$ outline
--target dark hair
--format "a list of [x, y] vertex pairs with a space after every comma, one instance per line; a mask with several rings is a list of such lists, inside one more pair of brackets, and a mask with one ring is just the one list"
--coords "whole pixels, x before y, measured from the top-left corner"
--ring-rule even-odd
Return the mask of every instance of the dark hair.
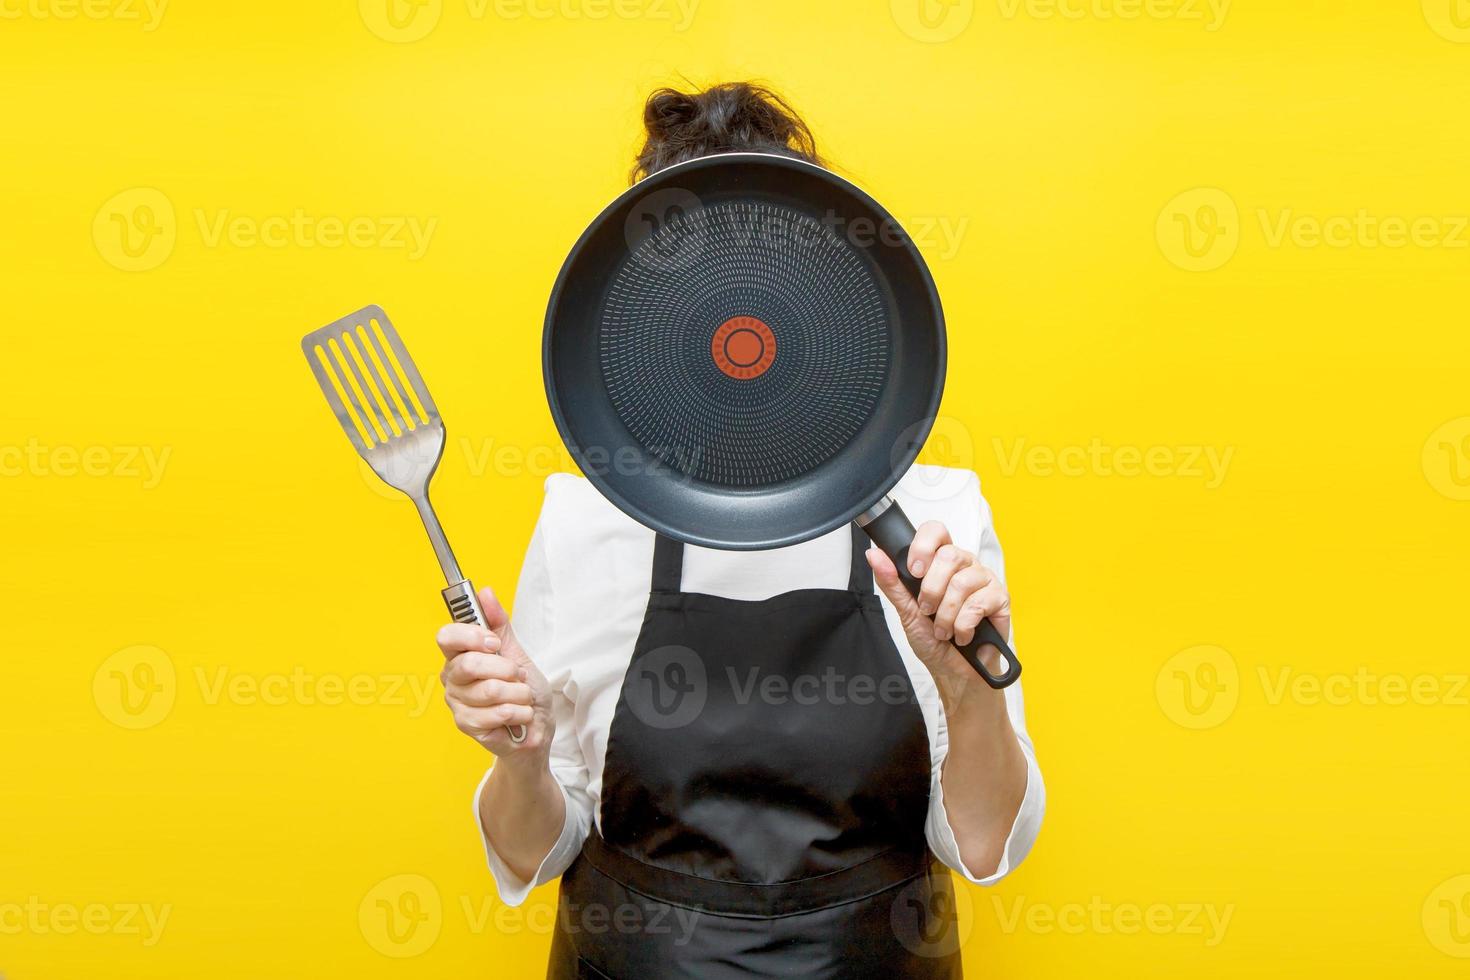
[[652, 92], [644, 107], [645, 142], [630, 173], [630, 183], [683, 161], [721, 152], [750, 151], [779, 153], [822, 164], [810, 129], [785, 99], [765, 86], [748, 82], [731, 82], [688, 93], [665, 87]]

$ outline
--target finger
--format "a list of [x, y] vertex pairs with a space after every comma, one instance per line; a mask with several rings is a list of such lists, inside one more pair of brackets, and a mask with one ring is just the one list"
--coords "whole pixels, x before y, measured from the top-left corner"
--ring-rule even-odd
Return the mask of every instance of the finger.
[[957, 616], [963, 604], [975, 593], [979, 592], [989, 582], [989, 575], [982, 567], [970, 565], [960, 569], [953, 575], [933, 617], [935, 638], [939, 640], [949, 640], [953, 634]]
[[510, 725], [526, 725], [532, 723], [534, 711], [530, 706], [514, 704], [504, 704], [491, 707], [474, 707], [458, 704], [451, 704], [456, 725], [461, 731], [476, 737], [489, 734], [500, 728]]
[[936, 521], [926, 521], [919, 526], [909, 549], [908, 557], [909, 573], [921, 579], [926, 573], [940, 548], [951, 543], [951, 537], [945, 525]]
[[991, 580], [981, 589], [971, 594], [965, 601], [955, 618], [953, 629], [955, 643], [960, 646], [966, 645], [972, 641], [976, 630], [982, 620], [999, 616], [1009, 609], [1009, 596], [1004, 586], [992, 576]]
[[936, 550], [928, 571], [923, 577], [918, 602], [920, 612], [926, 616], [934, 616], [949, 588], [951, 579], [955, 573], [973, 563], [973, 556], [951, 544], [943, 544]]
[[870, 547], [865, 555], [869, 565], [873, 570], [875, 581], [878, 587], [898, 612], [902, 622], [907, 623], [919, 618], [917, 603], [899, 578], [897, 568], [887, 554], [875, 547]]
[[502, 704], [512, 704], [533, 705], [533, 696], [529, 685], [519, 682], [508, 682], [500, 680], [482, 680], [468, 685], [451, 685], [446, 692], [446, 698], [457, 701], [471, 707], [492, 707]]
[[490, 629], [499, 632], [509, 623], [509, 616], [491, 588], [483, 586], [478, 593], [480, 603]]
[[520, 669], [508, 659], [488, 653], [467, 652], [458, 655], [448, 663], [441, 677], [447, 687], [471, 685], [482, 680], [520, 681]]
[[436, 635], [436, 643], [447, 658], [451, 658], [463, 652], [471, 650], [483, 650], [494, 652], [500, 644], [500, 638], [490, 631], [475, 624], [449, 623], [440, 628]]

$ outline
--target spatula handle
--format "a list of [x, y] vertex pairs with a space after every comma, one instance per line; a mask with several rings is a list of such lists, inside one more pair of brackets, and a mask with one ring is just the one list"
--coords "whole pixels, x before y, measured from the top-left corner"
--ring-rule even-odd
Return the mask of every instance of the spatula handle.
[[[474, 587], [467, 579], [443, 589], [442, 594], [452, 619], [457, 623], [475, 625], [489, 630], [487, 621], [478, 599]], [[506, 731], [513, 742], [518, 744], [524, 741], [527, 733], [524, 725], [507, 726]]]
[[[890, 499], [887, 507], [876, 513], [871, 511], [858, 522], [872, 540], [894, 562], [900, 579], [908, 591], [917, 598], [922, 582], [913, 576], [908, 570], [908, 553], [915, 536], [915, 529], [897, 502]], [[971, 641], [963, 646], [956, 643], [957, 650], [990, 687], [998, 690], [1009, 686], [1020, 677], [1021, 663], [989, 619], [982, 619]], [[1007, 669], [1000, 675], [991, 673], [980, 658], [980, 651], [987, 645], [994, 646], [999, 652]]]

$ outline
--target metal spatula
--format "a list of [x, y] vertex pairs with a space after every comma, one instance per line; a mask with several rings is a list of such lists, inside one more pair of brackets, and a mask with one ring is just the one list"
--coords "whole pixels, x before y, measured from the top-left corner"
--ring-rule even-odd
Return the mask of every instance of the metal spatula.
[[[359, 454], [383, 481], [409, 496], [417, 508], [448, 583], [442, 594], [454, 622], [488, 626], [474, 588], [462, 573], [428, 497], [429, 484], [443, 453], [447, 430], [422, 377], [384, 311], [374, 304], [304, 336], [302, 350], [336, 417]], [[506, 729], [514, 742], [522, 742], [527, 734], [522, 725]]]

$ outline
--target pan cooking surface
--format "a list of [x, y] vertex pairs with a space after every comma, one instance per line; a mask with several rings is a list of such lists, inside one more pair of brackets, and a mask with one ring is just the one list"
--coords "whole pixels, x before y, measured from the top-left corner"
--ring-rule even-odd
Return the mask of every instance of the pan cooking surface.
[[890, 372], [892, 351], [889, 305], [868, 261], [833, 225], [781, 204], [739, 198], [670, 213], [663, 225], [637, 246], [615, 270], [599, 313], [598, 340], [602, 379], [619, 420], [644, 450], [684, 477], [731, 489], [765, 487], [805, 475], [843, 450], [872, 416]]

